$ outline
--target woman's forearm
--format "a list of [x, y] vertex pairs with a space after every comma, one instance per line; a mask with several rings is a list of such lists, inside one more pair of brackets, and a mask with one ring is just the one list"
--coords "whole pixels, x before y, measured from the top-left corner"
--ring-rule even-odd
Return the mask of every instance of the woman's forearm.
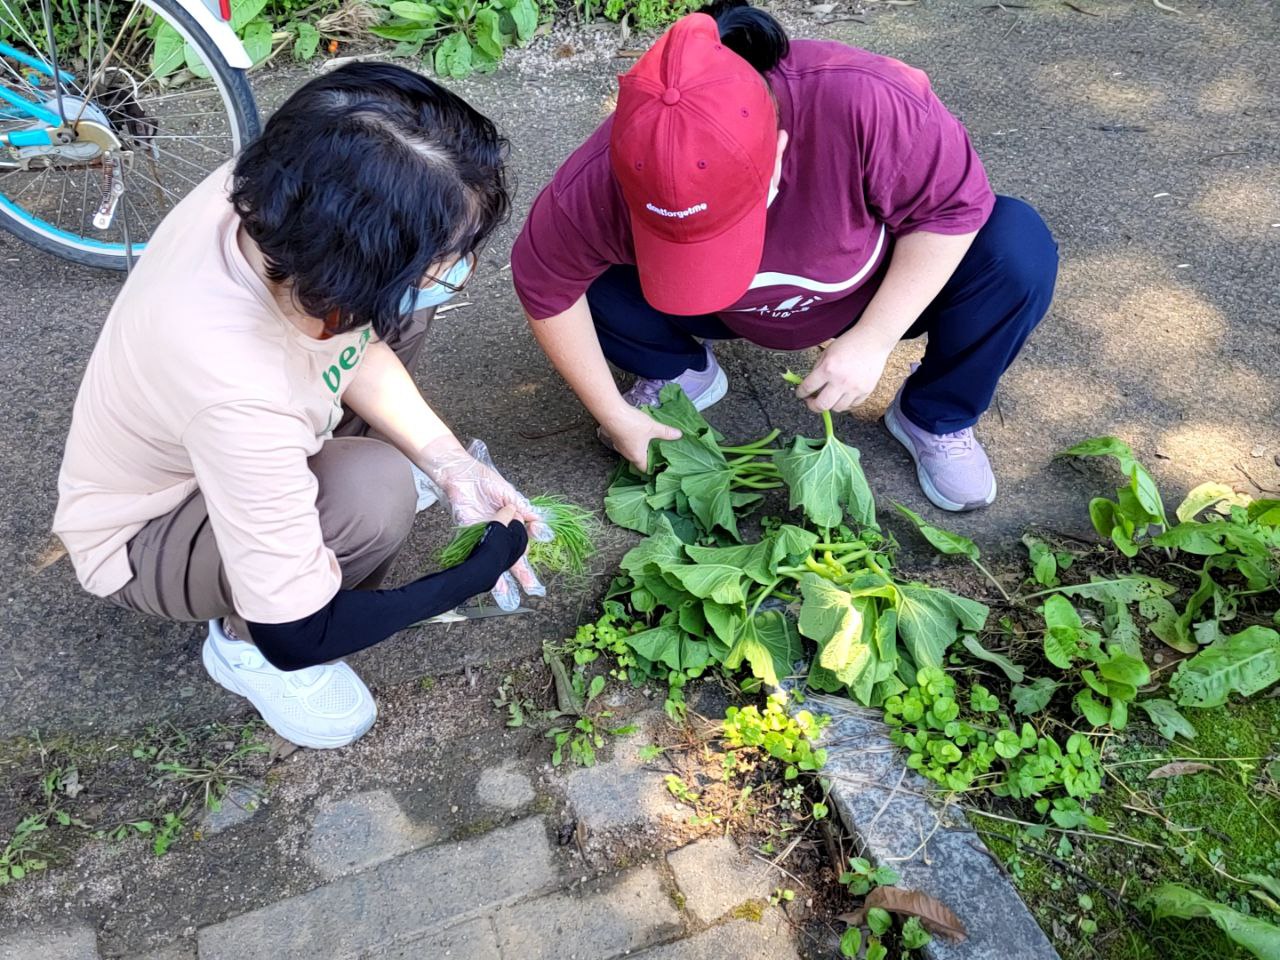
[[627, 408], [617, 388], [602, 351], [586, 300], [585, 295], [561, 314], [542, 320], [528, 319], [534, 336], [553, 365], [598, 422], [603, 424]]
[[370, 345], [362, 357], [357, 375], [343, 395], [343, 402], [419, 467], [431, 476], [433, 463], [442, 451], [462, 454], [463, 448], [450, 429], [428, 404], [405, 367], [385, 342], [375, 342]]
[[857, 338], [862, 344], [874, 343], [891, 350], [939, 293], [958, 267], [977, 233], [947, 235], [918, 231], [896, 240], [889, 266], [880, 286], [855, 326], [842, 336], [848, 336], [857, 330]]

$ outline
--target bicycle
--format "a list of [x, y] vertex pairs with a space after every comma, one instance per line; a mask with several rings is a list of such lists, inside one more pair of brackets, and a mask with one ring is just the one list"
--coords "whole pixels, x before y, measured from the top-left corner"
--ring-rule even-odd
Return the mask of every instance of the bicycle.
[[232, 0], [53, 0], [0, 0], [0, 227], [38, 249], [81, 264], [118, 270], [130, 267], [165, 213], [259, 132], [259, 117], [245, 71], [253, 64], [235, 33]]

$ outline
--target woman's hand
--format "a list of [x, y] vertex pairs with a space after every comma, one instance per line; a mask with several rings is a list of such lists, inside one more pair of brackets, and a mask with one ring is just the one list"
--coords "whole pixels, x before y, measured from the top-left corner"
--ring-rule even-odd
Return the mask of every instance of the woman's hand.
[[679, 429], [660, 423], [641, 410], [624, 403], [610, 416], [601, 421], [601, 428], [607, 435], [615, 450], [642, 472], [648, 472], [648, 452], [651, 440], [677, 440], [683, 435]]
[[[451, 508], [455, 524], [465, 526], [495, 520], [506, 523], [517, 519], [526, 524], [531, 540], [548, 541], [554, 536], [537, 509], [496, 471], [484, 442], [475, 439], [465, 450], [450, 436], [451, 443], [430, 446], [423, 454], [423, 469], [443, 493]], [[546, 591], [529, 564], [526, 556], [499, 579], [492, 592], [495, 601], [503, 610], [514, 610], [520, 605], [520, 587], [528, 596], [545, 596]]]
[[843, 412], [864, 402], [874, 390], [882, 375], [893, 344], [884, 345], [875, 337], [857, 333], [860, 328], [856, 326], [837, 339], [825, 350], [809, 374], [796, 389], [797, 396], [805, 401], [810, 410], [816, 413], [824, 411]]

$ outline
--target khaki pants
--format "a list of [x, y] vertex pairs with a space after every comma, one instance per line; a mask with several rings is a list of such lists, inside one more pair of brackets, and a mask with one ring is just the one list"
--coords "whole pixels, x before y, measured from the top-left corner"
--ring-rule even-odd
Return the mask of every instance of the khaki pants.
[[[324, 542], [336, 554], [345, 589], [374, 589], [381, 583], [407, 537], [414, 518], [417, 497], [408, 460], [391, 445], [371, 435], [369, 425], [348, 410], [333, 435], [307, 463], [318, 481], [317, 507]], [[240, 637], [249, 638], [247, 627], [236, 611], [202, 494], [198, 491], [171, 512], [149, 522], [129, 543], [128, 556], [135, 577], [108, 599], [128, 609], [177, 621], [201, 621], [226, 617]], [[403, 332], [389, 344], [410, 372], [415, 369], [434, 310], [417, 312]]]

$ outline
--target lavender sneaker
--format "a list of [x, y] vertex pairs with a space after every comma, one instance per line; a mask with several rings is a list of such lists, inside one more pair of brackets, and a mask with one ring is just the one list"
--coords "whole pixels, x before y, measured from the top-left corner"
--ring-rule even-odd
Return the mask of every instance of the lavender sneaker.
[[727, 392], [727, 378], [710, 348], [703, 343], [708, 363], [703, 371], [686, 370], [673, 379], [659, 379], [639, 378], [622, 396], [627, 403], [636, 407], [658, 405], [660, 392], [668, 384], [675, 383], [680, 385], [696, 409], [701, 411], [720, 401]]
[[941, 435], [933, 434], [911, 422], [900, 409], [901, 388], [883, 417], [887, 429], [907, 450], [916, 464], [918, 479], [928, 499], [939, 508], [955, 512], [974, 510], [991, 504], [996, 497], [997, 484], [985, 451], [970, 428]]

